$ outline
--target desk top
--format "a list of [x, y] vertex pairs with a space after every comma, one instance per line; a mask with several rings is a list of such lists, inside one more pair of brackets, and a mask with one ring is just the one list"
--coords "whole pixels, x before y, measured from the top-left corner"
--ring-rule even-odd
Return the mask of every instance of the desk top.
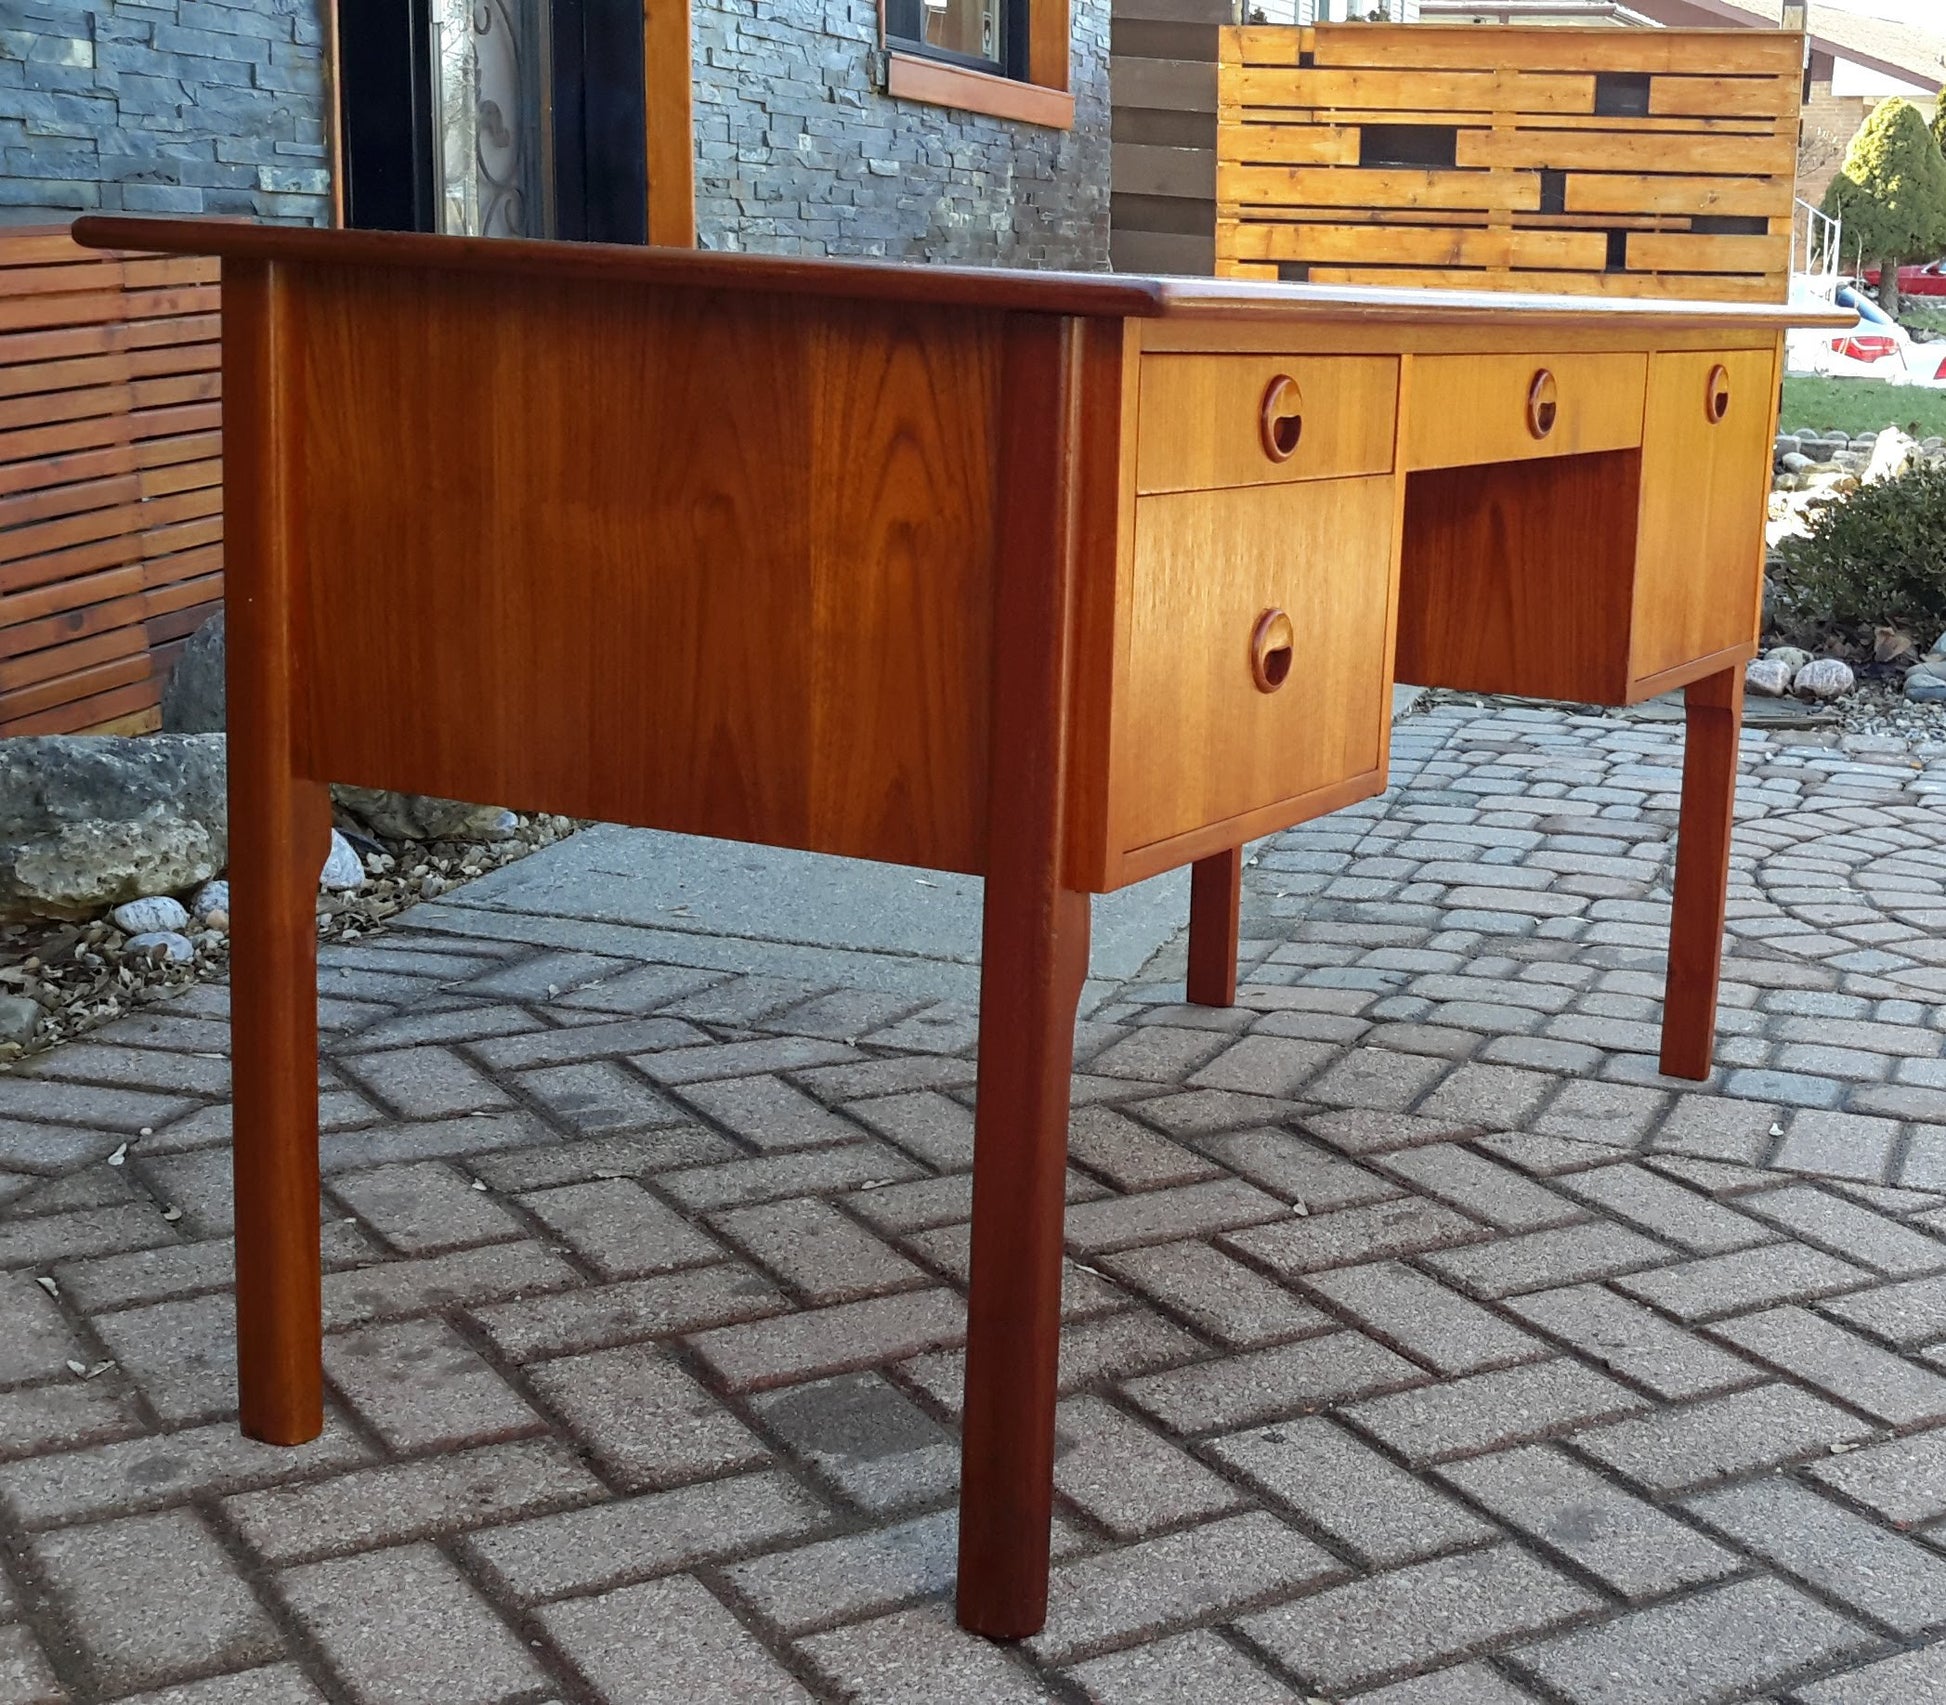
[[1317, 320], [1448, 325], [1624, 323], [1659, 329], [1758, 329], [1853, 324], [1856, 315], [1827, 307], [1280, 283], [1124, 274], [951, 267], [850, 259], [800, 259], [715, 251], [259, 225], [242, 222], [92, 215], [74, 221], [76, 242], [93, 248], [334, 266], [424, 269], [574, 279], [1118, 319]]

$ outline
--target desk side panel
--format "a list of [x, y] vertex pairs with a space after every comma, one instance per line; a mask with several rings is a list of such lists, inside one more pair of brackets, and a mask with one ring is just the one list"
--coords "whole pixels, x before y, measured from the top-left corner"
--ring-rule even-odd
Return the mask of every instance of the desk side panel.
[[983, 869], [1001, 327], [999, 314], [718, 293], [591, 280], [315, 267], [298, 273], [303, 415], [307, 423], [301, 546], [309, 565], [312, 695], [301, 756], [311, 776], [961, 871]]

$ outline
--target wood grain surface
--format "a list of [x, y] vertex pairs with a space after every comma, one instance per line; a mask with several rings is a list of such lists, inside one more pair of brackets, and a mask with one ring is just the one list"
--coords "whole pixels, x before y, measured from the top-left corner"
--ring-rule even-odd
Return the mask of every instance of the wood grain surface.
[[307, 775], [963, 871], [983, 869], [1000, 338], [995, 315], [622, 288], [586, 281], [310, 267], [302, 284], [303, 409], [310, 426], [301, 548], [322, 570], [311, 582]]
[[1640, 452], [1620, 452], [1423, 471], [1407, 479], [1397, 642], [1397, 677], [1414, 684], [1618, 704], [1626, 695], [1631, 593], [1634, 575]]
[[[1415, 358], [1413, 380], [1414, 405], [1402, 435], [1402, 464], [1406, 471], [1579, 454], [1628, 448], [1641, 443], [1647, 357], [1637, 353], [1590, 354], [1540, 351], [1527, 356], [1428, 356]], [[1528, 423], [1528, 398], [1537, 375], [1551, 373], [1559, 397], [1553, 430], [1537, 438]]]
[[[1650, 362], [1642, 461], [1642, 486], [1630, 661], [1631, 680], [1639, 682], [1736, 646], [1753, 647], [1758, 637], [1763, 572], [1765, 507], [1778, 392], [1776, 351], [1658, 354]], [[1706, 406], [1710, 375], [1721, 366], [1729, 375], [1730, 407], [1721, 422], [1710, 422]]]
[[[1278, 806], [1292, 823], [1309, 814], [1304, 796], [1377, 772], [1389, 724], [1390, 677], [1385, 645], [1393, 545], [1394, 487], [1389, 477], [1314, 481], [1141, 497], [1136, 507], [1127, 666], [1118, 691], [1111, 838], [1124, 856]], [[1251, 638], [1262, 614], [1273, 607], [1288, 612], [1301, 640], [1296, 664], [1277, 692], [1260, 693], [1251, 676]]]
[[[1231, 27], [1219, 32], [1214, 239], [1217, 272], [1237, 278], [1308, 277], [1319, 282], [1416, 284], [1785, 302], [1787, 298], [1803, 37], [1797, 32], [1444, 25], [1395, 28], [1353, 24]], [[1371, 246], [1355, 258], [1315, 251], [1317, 225], [1363, 226]], [[1580, 237], [1542, 260], [1507, 240], [1516, 231]], [[1426, 238], [1453, 226], [1470, 234], [1441, 253]], [[1637, 242], [1646, 234], [1694, 238], [1681, 246]], [[1727, 234], [1713, 223], [1725, 217], [1741, 223]]]
[[[1141, 423], [1137, 457], [1137, 489], [1143, 494], [1390, 472], [1393, 463], [1398, 369], [1397, 359], [1162, 355], [1146, 357], [1141, 365]], [[1302, 402], [1301, 431], [1288, 458], [1273, 461], [1264, 449], [1261, 433], [1262, 404], [1267, 389], [1282, 376], [1295, 381]]]
[[1231, 1007], [1236, 1001], [1242, 870], [1242, 848], [1234, 846], [1196, 861], [1191, 867], [1191, 893], [1185, 993], [1189, 1003], [1214, 1007]]
[[1686, 740], [1660, 1061], [1663, 1074], [1694, 1080], [1706, 1080], [1712, 1069], [1719, 981], [1724, 940], [1744, 674], [1742, 662], [1688, 686], [1685, 697]]
[[1092, 452], [1111, 466], [1091, 470], [1083, 410], [1088, 341], [1073, 323], [1021, 318], [1007, 336], [1001, 457], [1007, 498], [995, 588], [990, 711], [994, 760], [986, 813], [991, 850], [984, 909], [959, 1542], [958, 1614], [961, 1625], [992, 1638], [1015, 1639], [1035, 1633], [1045, 1621], [1054, 1464], [1068, 1122], [1075, 1014], [1088, 963], [1090, 900], [1067, 878], [1069, 776], [1075, 670], [1073, 619], [1089, 489], [1099, 490], [1117, 457], [1115, 439], [1096, 437]]
[[232, 481], [227, 642], [230, 800], [229, 871], [236, 921], [231, 944], [233, 1101], [238, 1382], [243, 1431], [277, 1445], [302, 1443], [322, 1431], [320, 1230], [315, 896], [331, 825], [327, 789], [298, 775], [293, 754], [306, 709], [305, 562], [296, 541], [304, 495], [296, 473], [308, 435], [292, 367], [298, 359], [289, 282], [271, 266], [226, 269], [224, 375], [229, 395]]

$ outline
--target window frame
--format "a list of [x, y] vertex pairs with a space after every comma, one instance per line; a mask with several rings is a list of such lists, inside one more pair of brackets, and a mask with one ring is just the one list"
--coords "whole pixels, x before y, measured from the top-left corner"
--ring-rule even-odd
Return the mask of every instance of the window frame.
[[1070, 0], [1016, 0], [1009, 13], [1009, 59], [1020, 68], [1017, 74], [987, 69], [957, 56], [950, 57], [888, 33], [885, 0], [879, 0], [880, 39], [886, 55], [886, 93], [890, 96], [1061, 130], [1073, 129], [1074, 100], [1069, 88]]

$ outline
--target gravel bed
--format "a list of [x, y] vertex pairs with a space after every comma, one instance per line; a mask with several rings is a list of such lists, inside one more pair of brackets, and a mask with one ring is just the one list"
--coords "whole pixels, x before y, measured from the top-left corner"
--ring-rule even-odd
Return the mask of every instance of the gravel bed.
[[[0, 1069], [139, 1007], [168, 998], [191, 985], [224, 975], [229, 963], [228, 931], [208, 928], [192, 933], [194, 960], [174, 963], [158, 954], [125, 951], [126, 936], [105, 916], [78, 922], [33, 919], [0, 926], [0, 996], [30, 999], [43, 1009], [32, 1041], [0, 1040]], [[572, 834], [580, 825], [566, 816], [517, 814], [512, 832], [503, 840], [481, 843], [391, 841], [378, 838], [344, 818], [337, 825], [362, 856], [368, 880], [356, 891], [318, 894], [318, 934], [322, 942], [351, 942], [382, 934], [396, 917], [418, 901], [433, 899]]]
[[1897, 684], [1885, 684], [1867, 681], [1832, 707], [1839, 713], [1842, 728], [1849, 734], [1896, 737], [1918, 746], [1946, 745], [1946, 703], [1916, 703], [1905, 699]]

